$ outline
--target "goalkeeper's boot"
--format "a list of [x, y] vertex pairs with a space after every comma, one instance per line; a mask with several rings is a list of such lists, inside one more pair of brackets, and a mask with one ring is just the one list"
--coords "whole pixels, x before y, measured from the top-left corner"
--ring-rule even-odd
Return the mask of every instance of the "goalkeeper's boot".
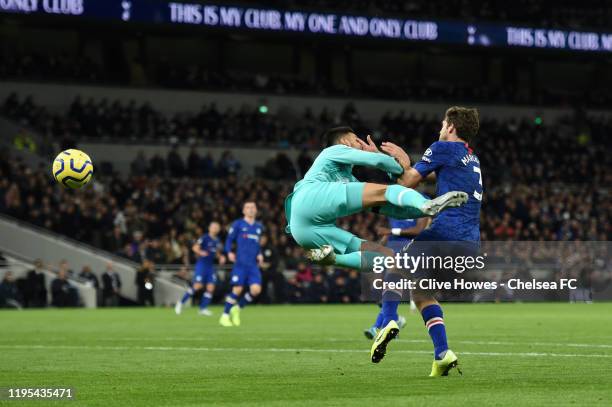
[[377, 334], [378, 330], [376, 327], [373, 326], [369, 328], [364, 330], [364, 334], [367, 339], [371, 340], [375, 338]]
[[236, 305], [235, 305], [231, 308], [230, 313], [231, 321], [234, 326], [240, 326], [241, 323], [240, 318], [240, 306]]
[[461, 370], [458, 367], [458, 359], [452, 350], [448, 349], [445, 353], [444, 357], [440, 360], [434, 360], [433, 363], [431, 372], [429, 376], [434, 377], [448, 376], [450, 369], [457, 368], [458, 373], [462, 374]]
[[324, 245], [320, 248], [307, 250], [305, 255], [307, 259], [315, 263], [325, 266], [334, 265], [335, 261], [335, 254], [332, 245]]
[[468, 194], [464, 192], [460, 191], [451, 191], [442, 195], [431, 200], [425, 202], [420, 209], [422, 212], [430, 216], [435, 216], [440, 212], [447, 208], [458, 207], [468, 202]]
[[392, 320], [383, 328], [379, 331], [377, 335], [371, 348], [371, 361], [374, 363], [379, 363], [384, 357], [386, 352], [387, 344], [392, 340], [397, 337], [399, 331], [399, 327], [396, 321]]
[[220, 325], [224, 327], [230, 327], [234, 326], [231, 320], [229, 315], [224, 313], [225, 314], [222, 314], [219, 320]]

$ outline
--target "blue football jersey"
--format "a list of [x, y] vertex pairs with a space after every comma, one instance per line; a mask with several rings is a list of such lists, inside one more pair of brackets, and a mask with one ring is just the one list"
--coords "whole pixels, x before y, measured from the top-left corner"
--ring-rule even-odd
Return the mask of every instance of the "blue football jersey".
[[[389, 218], [389, 224], [391, 229], [395, 228], [404, 229], [414, 228], [417, 224], [417, 219], [407, 219], [401, 220]], [[413, 236], [403, 236], [389, 235], [388, 242], [398, 242], [407, 243], [413, 239]]]
[[232, 251], [232, 246], [235, 242], [236, 246], [235, 252], [236, 254], [236, 264], [247, 265], [257, 265], [257, 256], [260, 252], [260, 238], [263, 232], [263, 227], [261, 223], [257, 222], [250, 224], [245, 219], [238, 219], [231, 225], [225, 245], [225, 251], [228, 252]]
[[208, 267], [212, 267], [213, 266], [216, 253], [220, 246], [220, 242], [218, 238], [213, 238], [209, 235], [205, 234], [197, 240], [197, 244], [199, 245], [200, 249], [207, 252], [207, 255], [198, 257], [197, 261], [203, 264]]
[[428, 148], [419, 162], [414, 165], [415, 169], [424, 177], [434, 171], [437, 175], [437, 197], [450, 191], [465, 191], [469, 197], [468, 202], [460, 207], [446, 209], [435, 217], [430, 227], [425, 232], [437, 239], [442, 240], [471, 241], [480, 242], [480, 212], [483, 190], [482, 174], [479, 159], [465, 142], [455, 142], [437, 141]]

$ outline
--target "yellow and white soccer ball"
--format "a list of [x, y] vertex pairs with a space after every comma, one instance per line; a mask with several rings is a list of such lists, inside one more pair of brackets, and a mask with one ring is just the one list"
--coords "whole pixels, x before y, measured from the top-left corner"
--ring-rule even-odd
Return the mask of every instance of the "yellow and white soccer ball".
[[68, 188], [77, 189], [82, 187], [88, 183], [93, 177], [93, 165], [89, 156], [80, 150], [72, 149], [68, 149], [58, 154], [53, 163], [53, 176], [59, 183]]

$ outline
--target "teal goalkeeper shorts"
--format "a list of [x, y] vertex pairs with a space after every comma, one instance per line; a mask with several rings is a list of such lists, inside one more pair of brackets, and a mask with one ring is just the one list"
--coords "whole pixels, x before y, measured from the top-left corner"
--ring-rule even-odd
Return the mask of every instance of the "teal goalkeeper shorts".
[[303, 185], [296, 191], [287, 197], [285, 208], [288, 224], [287, 230], [293, 237], [299, 245], [307, 249], [314, 248], [319, 248], [324, 245], [331, 245], [336, 253], [343, 254], [360, 250], [362, 240], [346, 230], [337, 227], [335, 223], [338, 218], [361, 212], [363, 208], [362, 202], [364, 183], [356, 182], [345, 183], [339, 182], [314, 182]]

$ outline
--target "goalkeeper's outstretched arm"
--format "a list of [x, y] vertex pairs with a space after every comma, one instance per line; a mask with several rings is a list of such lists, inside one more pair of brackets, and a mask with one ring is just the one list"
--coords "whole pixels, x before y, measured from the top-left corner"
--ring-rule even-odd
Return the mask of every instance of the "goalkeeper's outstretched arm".
[[364, 151], [343, 145], [336, 145], [327, 149], [328, 158], [333, 161], [340, 163], [370, 167], [379, 169], [395, 175], [401, 175], [404, 170], [400, 164], [392, 157], [383, 153]]

